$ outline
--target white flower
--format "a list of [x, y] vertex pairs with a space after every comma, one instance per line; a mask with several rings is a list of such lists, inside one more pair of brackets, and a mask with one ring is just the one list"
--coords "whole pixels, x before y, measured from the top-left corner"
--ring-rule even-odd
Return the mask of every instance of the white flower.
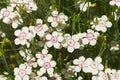
[[36, 22], [36, 26], [30, 26], [29, 28], [33, 35], [35, 36], [36, 34], [40, 36], [41, 37], [43, 37], [45, 33], [48, 29], [48, 27], [45, 23], [44, 25], [43, 22], [41, 19], [37, 19]]
[[117, 71], [114, 69], [111, 70], [111, 74], [110, 77], [111, 75], [111, 80], [120, 80], [120, 70]]
[[81, 57], [78, 58], [80, 59], [74, 59], [73, 62], [74, 66], [75, 64], [75, 70], [76, 72], [80, 72], [83, 66], [84, 60], [85, 62], [85, 57], [81, 56]]
[[113, 24], [109, 21], [108, 20], [107, 16], [105, 15], [104, 15], [100, 18], [94, 18], [94, 20], [95, 21], [91, 22], [92, 26], [92, 28], [94, 28], [98, 31], [106, 32], [108, 27], [109, 29], [112, 25]]
[[36, 62], [34, 57], [31, 58], [29, 57], [26, 63], [26, 65], [32, 68], [32, 67], [36, 68], [37, 66], [37, 62]]
[[[86, 59], [85, 63], [88, 65], [88, 70], [87, 68], [88, 71], [86, 72], [90, 72], [94, 75], [95, 75], [100, 71], [104, 69], [102, 68], [104, 68], [102, 64], [101, 65], [102, 59], [100, 57], [96, 57], [94, 62], [91, 58]], [[85, 72], [85, 69], [84, 70]]]
[[97, 76], [93, 76], [92, 79], [93, 80], [109, 80], [108, 73], [102, 71], [101, 70]]
[[15, 15], [13, 11], [13, 8], [12, 7], [8, 7], [6, 8], [2, 8], [0, 12], [0, 19], [4, 18], [3, 19], [3, 22], [7, 24], [9, 24], [11, 19], [15, 17]]
[[33, 11], [36, 11], [37, 10], [37, 6], [35, 2], [33, 1], [35, 0], [24, 0], [22, 1], [26, 4], [24, 4], [24, 9], [29, 13]]
[[83, 37], [82, 42], [84, 45], [88, 44], [88, 43], [93, 46], [95, 45], [97, 41], [96, 40], [99, 35], [99, 33], [97, 32], [92, 31], [94, 30], [89, 29], [88, 28], [87, 33], [83, 33]]
[[18, 67], [20, 68], [16, 68], [14, 69], [14, 73], [15, 77], [14, 80], [29, 80], [30, 79], [29, 76], [31, 73], [32, 72], [30, 67], [28, 67], [24, 64], [22, 64]]
[[63, 40], [63, 38], [61, 34], [55, 31], [51, 33], [53, 34], [51, 35], [52, 34], [47, 34], [46, 36], [46, 40], [48, 40], [46, 43], [47, 46], [50, 47], [55, 46], [53, 47], [57, 49], [61, 48], [61, 44], [60, 44]]
[[47, 77], [43, 76], [35, 76], [34, 80], [48, 80]]
[[11, 19], [12, 26], [13, 28], [17, 28], [22, 22], [23, 24], [23, 21], [20, 15], [17, 11], [13, 12], [15, 13], [15, 17]]
[[110, 50], [113, 51], [118, 51], [119, 49], [119, 44], [115, 44], [111, 45], [111, 46]]
[[46, 73], [46, 70], [49, 75], [52, 74], [53, 74], [54, 69], [52, 68], [56, 66], [56, 62], [47, 57], [45, 58], [44, 59], [44, 60], [39, 59], [38, 61], [37, 61], [39, 66], [41, 67], [39, 71], [38, 70], [38, 75], [40, 75], [40, 76], [45, 73]]
[[109, 2], [111, 6], [112, 5], [120, 6], [120, 0], [112, 0]]
[[65, 36], [65, 38], [64, 36], [65, 42], [63, 42], [62, 46], [65, 47], [67, 47], [67, 50], [71, 53], [75, 50], [73, 49], [77, 49], [81, 46], [80, 45], [78, 41], [79, 39], [78, 35], [69, 36], [71, 35], [68, 34], [63, 35]]
[[81, 11], [85, 12], [87, 9], [88, 8], [90, 7], [91, 3], [92, 2], [83, 2], [79, 1], [78, 3]]
[[21, 0], [8, 0], [12, 3], [10, 5], [13, 7], [20, 6], [21, 3], [22, 5], [23, 1]]
[[55, 74], [51, 74], [50, 77], [51, 80], [62, 80], [60, 74], [59, 76], [56, 72]]
[[68, 17], [62, 13], [58, 14], [58, 11], [54, 10], [52, 13], [52, 16], [49, 16], [47, 19], [48, 22], [50, 22], [52, 27], [57, 27], [57, 26], [62, 24], [66, 24], [66, 22], [68, 19]]
[[0, 80], [8, 80], [8, 78], [6, 76], [2, 75], [0, 75]]
[[30, 32], [29, 31], [28, 27], [23, 27], [22, 30], [16, 30], [14, 33], [16, 37], [17, 35], [17, 38], [15, 40], [15, 44], [17, 45], [22, 44], [20, 45], [25, 45], [27, 43], [27, 39], [32, 39], [32, 36]]
[[47, 49], [43, 49], [41, 54], [39, 51], [36, 55], [36, 58], [38, 58], [37, 62], [38, 61], [40, 60], [38, 59], [45, 60], [43, 59], [47, 57], [51, 59], [52, 59], [52, 55], [51, 54], [47, 54], [48, 52], [48, 50]]

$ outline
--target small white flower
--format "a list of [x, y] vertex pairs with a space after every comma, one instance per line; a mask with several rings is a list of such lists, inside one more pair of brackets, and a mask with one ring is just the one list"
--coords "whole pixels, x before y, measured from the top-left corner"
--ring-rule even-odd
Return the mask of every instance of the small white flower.
[[120, 80], [120, 70], [117, 71], [114, 69], [111, 70], [111, 74], [110, 77], [111, 75], [111, 80]]
[[83, 66], [84, 60], [85, 62], [85, 57], [81, 56], [81, 57], [78, 58], [80, 59], [74, 59], [73, 62], [74, 66], [75, 64], [75, 70], [76, 72], [80, 72]]
[[120, 0], [112, 0], [108, 3], [110, 3], [110, 5], [115, 5], [119, 7], [120, 5]]
[[63, 35], [65, 36], [65, 38], [64, 36], [65, 42], [63, 42], [62, 46], [65, 47], [67, 47], [67, 50], [71, 53], [75, 50], [73, 49], [77, 49], [81, 46], [80, 45], [78, 41], [79, 39], [78, 35], [69, 36], [71, 35], [68, 34]]
[[90, 7], [91, 3], [92, 2], [83, 2], [79, 1], [78, 3], [81, 11], [85, 12], [87, 9], [88, 8]]
[[[101, 65], [102, 59], [100, 57], [96, 57], [94, 62], [91, 58], [86, 59], [85, 63], [88, 65], [88, 69], [90, 69], [86, 72], [90, 72], [94, 75], [98, 73], [100, 71], [104, 69], [102, 68], [104, 68], [102, 64]], [[85, 69], [84, 70], [85, 72]]]
[[99, 35], [99, 33], [97, 32], [92, 31], [94, 30], [89, 29], [88, 28], [87, 33], [83, 33], [83, 37], [82, 42], [84, 45], [88, 44], [88, 43], [93, 46], [95, 45], [97, 41], [96, 40]]
[[34, 80], [48, 80], [47, 77], [43, 76], [35, 76]]
[[35, 58], [33, 57], [27, 60], [25, 61], [27, 61], [26, 64], [28, 66], [32, 68], [32, 67], [36, 68], [37, 66], [37, 62], [35, 62]]
[[23, 1], [21, 0], [8, 0], [12, 3], [10, 5], [13, 7], [20, 6], [21, 3], [22, 5]]
[[37, 19], [36, 22], [36, 26], [30, 26], [29, 28], [33, 35], [35, 36], [36, 34], [40, 36], [41, 37], [43, 37], [45, 33], [48, 29], [48, 27], [45, 23], [44, 25], [43, 22], [41, 19]]
[[45, 58], [44, 59], [44, 60], [39, 59], [38, 61], [37, 61], [39, 66], [41, 67], [39, 71], [38, 70], [38, 75], [42, 75], [42, 74], [46, 73], [46, 70], [49, 75], [52, 74], [53, 74], [54, 69], [52, 68], [56, 66], [56, 62], [47, 57]]
[[30, 67], [28, 67], [24, 64], [22, 64], [18, 67], [20, 68], [16, 68], [14, 69], [14, 73], [15, 77], [14, 80], [29, 80], [30, 79], [29, 76], [31, 73], [32, 72]]
[[43, 49], [41, 54], [39, 51], [36, 55], [36, 59], [37, 57], [39, 62], [39, 59], [44, 60], [44, 58], [48, 57], [48, 58], [52, 59], [52, 55], [51, 54], [47, 54], [48, 52], [48, 50], [47, 49]]
[[51, 35], [52, 34], [47, 34], [46, 36], [46, 40], [48, 40], [46, 43], [47, 46], [50, 47], [55, 46], [53, 47], [57, 49], [61, 48], [61, 43], [63, 40], [63, 38], [61, 34], [55, 31], [51, 33], [53, 34]]
[[100, 18], [94, 18], [94, 20], [95, 21], [91, 22], [92, 26], [92, 28], [94, 28], [98, 31], [106, 32], [108, 27], [109, 29], [112, 25], [113, 24], [109, 21], [108, 20], [107, 16], [105, 15], [104, 15]]
[[17, 38], [15, 40], [15, 44], [17, 45], [22, 44], [20, 45], [25, 45], [27, 42], [27, 40], [32, 39], [32, 35], [29, 31], [28, 27], [23, 27], [22, 30], [16, 30], [14, 33], [16, 37], [17, 35]]
[[0, 80], [8, 80], [8, 78], [4, 75], [0, 75]]
[[58, 11], [54, 10], [52, 13], [52, 16], [49, 16], [47, 19], [48, 22], [50, 22], [52, 27], [57, 27], [57, 26], [62, 24], [66, 24], [66, 22], [68, 19], [68, 17], [62, 13], [58, 14]]
[[15, 17], [15, 15], [13, 11], [13, 7], [9, 7], [5, 8], [2, 8], [0, 12], [0, 19], [4, 18], [3, 19], [3, 22], [7, 24], [9, 24], [11, 19]]
[[112, 44], [110, 50], [113, 51], [118, 51], [119, 49], [119, 44]]
[[59, 76], [56, 72], [55, 74], [51, 74], [50, 77], [51, 80], [62, 80], [60, 74]]

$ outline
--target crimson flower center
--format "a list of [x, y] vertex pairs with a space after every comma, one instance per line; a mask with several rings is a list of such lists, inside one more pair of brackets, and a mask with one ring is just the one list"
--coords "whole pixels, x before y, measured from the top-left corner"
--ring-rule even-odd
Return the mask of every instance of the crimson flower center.
[[94, 34], [92, 33], [88, 33], [86, 36], [87, 39], [89, 40], [93, 40], [94, 38]]
[[53, 43], [54, 43], [58, 42], [58, 38], [55, 36], [53, 36], [50, 41]]
[[20, 69], [18, 73], [19, 76], [24, 77], [26, 75], [26, 71], [24, 69]]
[[68, 39], [67, 42], [68, 46], [69, 46], [73, 47], [75, 44], [75, 40], [71, 39]]
[[19, 36], [19, 39], [22, 40], [26, 39], [27, 35], [25, 32], [21, 32]]
[[100, 27], [104, 27], [105, 25], [105, 21], [101, 20], [102, 21], [98, 21], [100, 22], [98, 23]]
[[113, 73], [113, 77], [116, 79], [120, 78], [119, 77], [119, 74], [115, 73], [114, 75]]
[[6, 11], [4, 11], [2, 15], [5, 17], [7, 17], [11, 14], [10, 13], [7, 9]]
[[108, 78], [106, 74], [103, 74], [102, 76], [103, 80], [108, 80]]
[[34, 65], [34, 61], [32, 60], [28, 60], [27, 62], [29, 66], [33, 66]]
[[48, 62], [45, 62], [43, 65], [43, 66], [45, 69], [49, 69], [51, 66], [52, 65]]

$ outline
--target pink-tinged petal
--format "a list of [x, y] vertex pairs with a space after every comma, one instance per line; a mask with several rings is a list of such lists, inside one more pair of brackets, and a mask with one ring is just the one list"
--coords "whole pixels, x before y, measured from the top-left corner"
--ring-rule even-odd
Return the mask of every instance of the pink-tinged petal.
[[53, 37], [52, 36], [51, 34], [47, 34], [46, 37], [47, 40], [49, 40]]
[[88, 29], [87, 32], [90, 33], [94, 33], [94, 31], [90, 29]]
[[85, 64], [90, 65], [88, 64], [92, 64], [90, 63], [93, 62], [92, 58], [87, 58], [85, 62]]
[[98, 31], [101, 31], [102, 27], [98, 25], [94, 28]]
[[47, 78], [43, 76], [42, 79], [43, 80], [49, 80]]
[[51, 61], [51, 63], [50, 61], [51, 67], [55, 67], [56, 66], [56, 62], [55, 61]]
[[11, 13], [13, 11], [13, 7], [7, 7], [7, 11], [8, 9]]
[[46, 71], [46, 69], [42, 67], [41, 69], [40, 67], [40, 74], [44, 74]]
[[112, 24], [109, 20], [108, 22], [107, 20], [106, 25], [108, 28], [112, 26]]
[[105, 67], [101, 64], [100, 63], [98, 69], [101, 70], [105, 69], [103, 68]]
[[58, 23], [56, 22], [52, 22], [51, 25], [53, 27], [57, 27], [58, 25]]
[[86, 34], [88, 33], [82, 33], [82, 36], [85, 37], [86, 37]]
[[67, 49], [71, 54], [74, 50], [74, 48], [72, 47], [68, 47]]
[[106, 20], [108, 19], [106, 15], [104, 15], [100, 18], [104, 21], [108, 21]]
[[59, 42], [61, 42], [65, 39], [61, 36], [59, 36], [58, 39]]
[[42, 24], [44, 22], [40, 19], [37, 19], [36, 24]]
[[77, 41], [74, 46], [75, 50], [76, 49], [80, 48], [80, 45]]
[[16, 68], [14, 70], [14, 75], [18, 75], [19, 70], [20, 69]]
[[40, 32], [38, 32], [37, 35], [40, 35], [38, 36], [43, 37], [45, 33], [42, 31]]
[[20, 30], [16, 30], [14, 33], [15, 36], [19, 36], [21, 32]]
[[72, 38], [73, 40], [78, 41], [79, 39], [78, 35], [73, 35]]
[[53, 22], [53, 17], [51, 16], [50, 15], [47, 19], [48, 22]]
[[27, 33], [29, 31], [28, 26], [27, 28], [26, 26], [22, 28], [22, 31]]
[[12, 23], [12, 27], [14, 28], [17, 28], [18, 26], [18, 24], [16, 23]]
[[89, 40], [87, 38], [83, 38], [82, 41], [83, 44], [85, 45], [89, 43]]
[[43, 30], [46, 31], [49, 29], [47, 25], [45, 23], [43, 26]]
[[76, 65], [75, 70], [76, 72], [80, 72], [81, 71], [81, 67], [77, 66]]
[[58, 32], [56, 31], [55, 30], [52, 34], [52, 36], [58, 36]]
[[94, 46], [96, 44], [96, 40], [94, 39], [90, 41], [90, 45]]
[[56, 10], [52, 12], [53, 17], [54, 16], [57, 16], [58, 14], [58, 10], [57, 12]]
[[99, 35], [99, 33], [97, 32], [94, 33], [94, 38], [96, 39]]
[[56, 42], [58, 43], [54, 43], [54, 47], [57, 49], [61, 48], [60, 47], [60, 43]]
[[47, 54], [48, 52], [48, 50], [47, 49], [43, 49], [42, 52], [42, 54]]
[[115, 1], [110, 1], [110, 5], [115, 5]]
[[53, 43], [52, 45], [51, 41], [47, 41], [49, 42], [46, 42], [47, 47], [52, 47]]
[[101, 63], [102, 62], [102, 58], [100, 57], [96, 57], [95, 60], [96, 62]]
[[20, 44], [20, 40], [17, 38], [16, 37], [15, 41], [14, 41], [16, 45], [19, 45]]
[[21, 80], [23, 79], [19, 76], [15, 76], [14, 80]]
[[21, 46], [22, 45], [25, 45], [27, 42], [27, 40], [24, 40], [20, 41]]
[[107, 30], [106, 26], [105, 28], [104, 26], [101, 30], [102, 32], [106, 32]]
[[39, 66], [43, 66], [44, 62], [42, 59], [38, 59], [37, 62], [39, 65]]
[[32, 72], [31, 67], [27, 67], [26, 70], [27, 74], [31, 74]]
[[37, 53], [36, 56], [36, 58], [41, 58], [42, 54], [41, 53]]
[[23, 80], [29, 80], [30, 79], [28, 75], [25, 75], [23, 78]]
[[50, 62], [51, 58], [47, 57], [45, 57], [44, 60], [46, 62]]
[[79, 60], [78, 59], [74, 59], [76, 60], [73, 60], [73, 64], [78, 65], [79, 64]]
[[4, 18], [3, 17], [2, 13], [1, 15], [0, 13], [0, 19]]
[[19, 68], [21, 69], [25, 69], [26, 67], [26, 65], [24, 64], [20, 64]]
[[3, 22], [7, 24], [9, 24], [10, 20], [8, 17], [4, 17], [6, 18], [3, 18]]
[[42, 71], [37, 71], [37, 75], [41, 76], [45, 73], [40, 72]]
[[96, 69], [94, 69], [91, 71], [93, 75], [96, 75], [98, 72], [98, 70]]
[[53, 74], [54, 69], [53, 68], [49, 68], [47, 71], [47, 73], [50, 74], [48, 75]]
[[14, 18], [17, 16], [12, 12], [11, 14], [10, 12], [9, 18], [13, 19]]
[[3, 12], [6, 11], [6, 8], [2, 8], [0, 12], [1, 12], [1, 14], [5, 13]]
[[84, 62], [85, 61], [85, 57], [84, 56], [80, 56], [82, 57], [79, 57], [79, 61], [83, 61]]

